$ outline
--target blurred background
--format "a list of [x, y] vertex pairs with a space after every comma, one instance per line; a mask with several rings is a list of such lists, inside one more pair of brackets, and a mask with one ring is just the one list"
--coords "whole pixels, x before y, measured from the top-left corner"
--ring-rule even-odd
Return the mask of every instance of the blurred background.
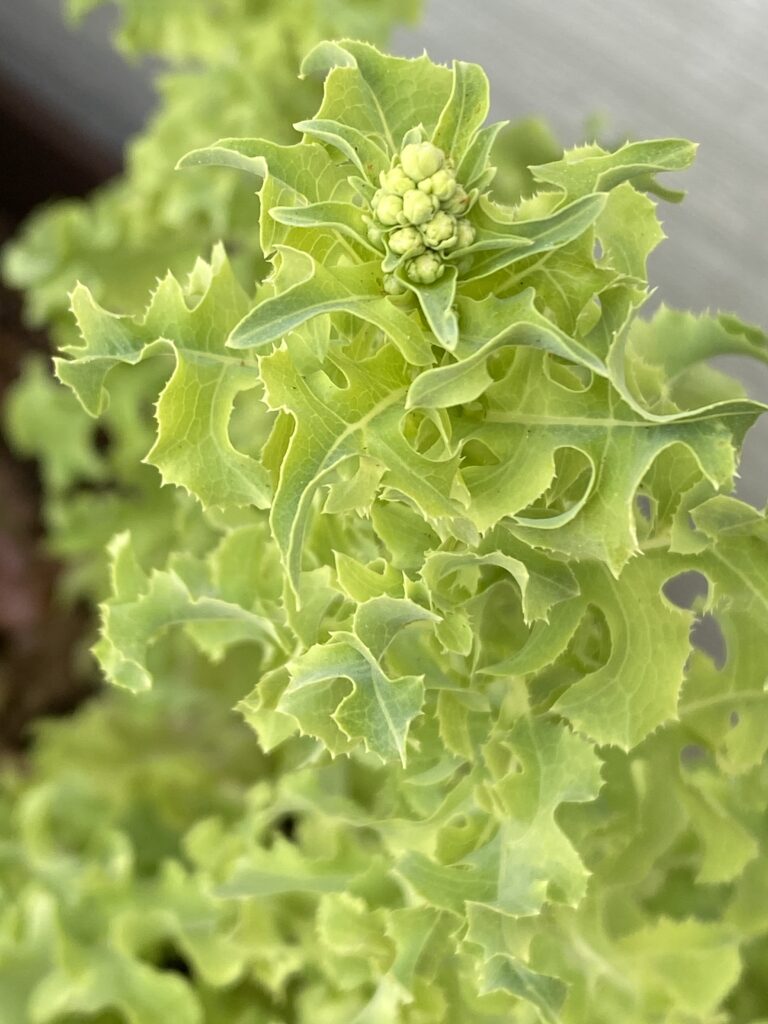
[[[392, 49], [410, 57], [426, 49], [433, 59], [448, 62], [455, 57], [483, 63], [491, 80], [494, 119], [542, 116], [565, 146], [593, 137], [615, 144], [628, 137], [683, 136], [701, 143], [698, 161], [682, 183], [690, 194], [681, 206], [663, 205], [660, 211], [669, 239], [652, 255], [651, 278], [658, 286], [654, 301], [696, 311], [719, 308], [766, 326], [768, 312], [768, 0], [611, 0], [572, 0], [557, 4], [540, 0], [427, 0], [419, 26], [397, 29]], [[154, 61], [126, 62], [109, 43], [118, 15], [109, 7], [99, 7], [76, 28], [64, 22], [60, 0], [0, 0], [0, 245], [38, 204], [70, 195], [83, 195], [121, 170], [124, 142], [142, 128], [156, 101], [153, 81], [161, 67]], [[75, 604], [55, 615], [48, 613], [56, 567], [40, 554], [36, 480], [32, 464], [20, 464], [6, 449], [0, 459], [0, 628], [5, 670], [21, 680], [41, 672], [48, 680], [45, 708], [56, 710], [58, 678], [64, 704], [75, 703], [66, 671], [72, 638], [82, 633], [82, 615]], [[0, 390], [15, 378], [22, 357], [31, 350], [50, 351], [47, 337], [22, 328], [19, 300], [7, 290], [0, 292]], [[741, 497], [761, 507], [768, 496], [768, 416], [748, 439], [739, 488]], [[733, 359], [729, 369], [741, 373], [751, 395], [768, 401], [768, 368], [750, 364], [749, 377]], [[18, 707], [2, 727], [14, 732], [37, 711], [33, 705]]]

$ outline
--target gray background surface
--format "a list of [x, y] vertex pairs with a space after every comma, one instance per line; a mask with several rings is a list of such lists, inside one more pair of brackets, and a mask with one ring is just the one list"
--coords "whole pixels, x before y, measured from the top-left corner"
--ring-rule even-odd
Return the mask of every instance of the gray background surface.
[[[684, 178], [690, 195], [681, 206], [664, 206], [661, 212], [669, 238], [652, 258], [651, 274], [661, 299], [684, 309], [730, 309], [753, 321], [768, 325], [768, 0], [575, 0], [428, 0], [421, 26], [396, 32], [394, 51], [414, 56], [426, 48], [434, 60], [458, 58], [482, 62], [491, 77], [494, 116], [500, 119], [542, 114], [567, 145], [583, 140], [587, 117], [600, 115], [607, 137], [684, 136], [702, 143], [696, 165]], [[103, 9], [76, 32], [63, 25], [57, 0], [0, 0], [0, 72], [39, 95], [66, 124], [117, 151], [127, 135], [139, 128], [152, 104], [151, 72], [146, 67], [126, 65], [107, 48], [106, 40], [113, 13]], [[743, 469], [742, 495], [757, 503], [765, 503], [768, 474], [768, 423], [752, 432]], [[744, 378], [753, 394], [768, 400], [768, 371], [751, 368]]]

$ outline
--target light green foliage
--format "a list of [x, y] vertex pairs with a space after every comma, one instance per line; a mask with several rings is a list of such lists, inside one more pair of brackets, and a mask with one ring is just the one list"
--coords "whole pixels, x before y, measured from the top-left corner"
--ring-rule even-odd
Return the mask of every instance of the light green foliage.
[[[78, 280], [88, 284], [98, 298], [119, 309], [134, 309], [165, 270], [187, 271], [194, 259], [224, 237], [241, 248], [243, 275], [249, 281], [261, 257], [250, 239], [259, 222], [250, 187], [226, 174], [198, 181], [174, 175], [173, 165], [189, 148], [206, 143], [215, 135], [255, 132], [283, 140], [290, 138], [290, 126], [317, 94], [310, 83], [297, 84], [295, 70], [304, 54], [318, 39], [346, 33], [384, 41], [395, 23], [416, 16], [418, 0], [399, 0], [383, 5], [376, 0], [296, 0], [288, 5], [277, 0], [157, 0], [119, 0], [121, 23], [118, 40], [130, 56], [152, 54], [170, 61], [172, 70], [159, 79], [160, 107], [146, 131], [128, 146], [126, 172], [85, 201], [63, 201], [36, 213], [4, 255], [4, 277], [25, 292], [27, 317], [34, 323], [52, 326], [58, 341], [72, 335], [66, 296]], [[104, 4], [104, 0], [67, 0], [72, 17], [79, 17]]]
[[[767, 359], [766, 335], [732, 317], [640, 312], [648, 296], [645, 261], [662, 236], [650, 193], [674, 198], [652, 175], [688, 166], [695, 150], [680, 139], [628, 144], [610, 153], [593, 144], [530, 168], [538, 187], [508, 206], [493, 191], [485, 79], [479, 67], [387, 58], [367, 43], [320, 43], [303, 62], [305, 75], [326, 74], [322, 105], [292, 144], [228, 137], [183, 159], [184, 176], [257, 176], [261, 244], [271, 268], [254, 292], [241, 288], [221, 247], [182, 284], [172, 273], [158, 285], [144, 314], [115, 316], [85, 287], [71, 300], [81, 337], [67, 345], [57, 371], [91, 413], [109, 418], [135, 376], [157, 403], [154, 433], [141, 454], [179, 496], [163, 553], [122, 532], [111, 545], [112, 577], [95, 652], [108, 679], [141, 695], [113, 697], [113, 723], [144, 714], [169, 735], [161, 775], [179, 773], [179, 806], [136, 748], [118, 781], [84, 772], [89, 825], [62, 853], [48, 829], [46, 783], [24, 782], [4, 824], [25, 885], [16, 885], [0, 978], [29, 1020], [146, 1020], [385, 1024], [755, 1024], [766, 1009], [759, 971], [768, 941], [764, 894], [768, 558], [765, 516], [730, 496], [744, 434], [764, 409], [704, 361], [723, 352]], [[466, 246], [427, 245], [413, 191], [449, 204], [460, 187], [468, 196]], [[80, 762], [99, 763], [102, 736], [65, 751], [52, 733], [39, 744], [61, 788]], [[689, 608], [674, 606], [676, 578], [694, 571], [708, 588]], [[720, 624], [726, 650], [712, 658], [697, 641], [704, 620]], [[427, 257], [446, 269], [416, 280], [397, 261]], [[167, 970], [169, 946], [190, 967], [189, 980]], [[72, 726], [98, 733], [97, 711]], [[186, 743], [199, 755], [187, 779]]]
[[[292, 2], [236, 0], [120, 0], [118, 43], [130, 58], [157, 55], [169, 68], [157, 80], [159, 106], [145, 130], [127, 146], [125, 172], [84, 200], [63, 200], [37, 210], [2, 252], [2, 274], [8, 284], [23, 291], [25, 318], [34, 326], [45, 327], [57, 345], [77, 343], [78, 335], [69, 310], [69, 295], [79, 282], [112, 311], [135, 310], [168, 272], [187, 275], [196, 258], [224, 239], [237, 254], [233, 268], [247, 286], [266, 269], [258, 242], [259, 211], [250, 182], [224, 172], [206, 177], [177, 173], [173, 165], [187, 151], [219, 134], [257, 133], [285, 141], [292, 135], [291, 125], [320, 95], [318, 82], [297, 82], [296, 70], [305, 51], [325, 36], [352, 34], [381, 42], [397, 22], [415, 18], [419, 0], [399, 0], [383, 5], [377, 0], [296, 0]], [[150, 404], [157, 399], [156, 382], [165, 370], [160, 356], [122, 380], [113, 375], [110, 405], [101, 418], [109, 444], [100, 444], [93, 423], [66, 392], [52, 390], [39, 365], [30, 361], [10, 399], [4, 424], [20, 452], [39, 461], [46, 484], [45, 514], [48, 546], [67, 559], [68, 588], [103, 597], [105, 581], [104, 548], [112, 535], [130, 526], [134, 543], [147, 553], [167, 551], [179, 502], [158, 491], [156, 474], [139, 463], [149, 449]], [[215, 366], [177, 353], [177, 369], [168, 394], [185, 392], [190, 410], [196, 394], [202, 392], [224, 402], [254, 378], [247, 367], [240, 373], [234, 360], [217, 385]], [[263, 483], [249, 477], [253, 466], [236, 457], [227, 438], [200, 437], [201, 448], [230, 457], [218, 480], [205, 470], [210, 495], [222, 485], [250, 501]], [[75, 21], [104, 4], [103, 0], [67, 0], [66, 9]], [[41, 402], [57, 411], [48, 431], [39, 430]], [[170, 305], [173, 283], [166, 280], [158, 300]], [[159, 446], [154, 464], [163, 472], [166, 452]], [[183, 475], [194, 478], [193, 459]]]

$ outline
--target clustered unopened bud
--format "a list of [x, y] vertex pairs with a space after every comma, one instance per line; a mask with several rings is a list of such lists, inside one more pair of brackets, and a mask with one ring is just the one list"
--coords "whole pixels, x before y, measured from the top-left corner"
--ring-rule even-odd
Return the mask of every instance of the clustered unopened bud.
[[[415, 283], [428, 284], [438, 280], [445, 271], [445, 254], [471, 245], [475, 238], [475, 229], [466, 216], [472, 199], [457, 181], [454, 169], [442, 150], [429, 142], [423, 141], [406, 144], [391, 168], [380, 176], [380, 188], [372, 198], [372, 216], [368, 217], [368, 239], [386, 250], [385, 262], [392, 268], [391, 257], [396, 257], [395, 266], [401, 264], [407, 277]], [[385, 290], [392, 295], [403, 291], [403, 286], [392, 273], [385, 275]]]

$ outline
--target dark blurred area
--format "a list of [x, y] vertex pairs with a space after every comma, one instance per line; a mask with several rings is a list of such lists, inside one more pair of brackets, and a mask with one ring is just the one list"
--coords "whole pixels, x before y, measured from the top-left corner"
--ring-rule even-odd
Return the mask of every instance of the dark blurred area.
[[28, 213], [38, 205], [59, 197], [86, 194], [98, 184], [119, 171], [119, 159], [69, 126], [65, 126], [39, 99], [29, 95], [15, 82], [0, 74], [0, 131], [3, 142], [0, 152], [0, 169], [3, 237], [7, 238]]
[[[76, 672], [74, 653], [88, 623], [85, 609], [62, 604], [54, 590], [59, 566], [43, 552], [39, 502], [39, 488], [34, 466], [14, 458], [0, 434], [0, 679], [0, 749], [15, 751], [28, 741], [28, 724], [41, 714], [64, 713], [75, 707], [94, 684], [88, 675]], [[120, 167], [112, 154], [62, 124], [44, 104], [6, 76], [0, 76], [0, 247], [33, 208], [59, 196], [84, 195]], [[0, 404], [26, 356], [32, 351], [49, 352], [46, 336], [30, 331], [21, 323], [21, 298], [0, 284]]]

